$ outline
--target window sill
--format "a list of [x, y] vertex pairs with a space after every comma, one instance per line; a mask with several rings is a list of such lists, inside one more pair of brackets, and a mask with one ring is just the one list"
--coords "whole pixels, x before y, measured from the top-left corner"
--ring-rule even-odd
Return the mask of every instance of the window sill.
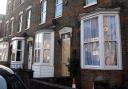
[[22, 33], [20, 32], [22, 31], [18, 32], [16, 33]]
[[33, 66], [53, 66], [49, 63], [34, 63]]
[[24, 30], [29, 30], [31, 28], [29, 27], [28, 27]]
[[83, 7], [86, 8], [92, 6], [96, 4], [97, 4], [97, 2], [93, 2], [93, 3], [88, 4], [85, 6]]
[[103, 67], [97, 66], [84, 66], [82, 67], [81, 68], [81, 69], [85, 69], [96, 70], [122, 70], [122, 67], [116, 66], [112, 66], [106, 67], [108, 66]]
[[38, 24], [41, 25], [45, 24], [45, 22], [41, 22], [41, 23]]
[[57, 16], [55, 16], [55, 19], [57, 19], [63, 16], [61, 15]]

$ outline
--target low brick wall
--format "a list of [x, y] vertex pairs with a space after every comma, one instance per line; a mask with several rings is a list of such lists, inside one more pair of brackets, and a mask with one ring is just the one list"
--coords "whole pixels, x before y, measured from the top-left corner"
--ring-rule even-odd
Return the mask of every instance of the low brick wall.
[[32, 79], [31, 78], [30, 83], [29, 89], [38, 89], [36, 88], [41, 89], [73, 89], [73, 88], [61, 85], [57, 84], [55, 84], [51, 83], [38, 80]]

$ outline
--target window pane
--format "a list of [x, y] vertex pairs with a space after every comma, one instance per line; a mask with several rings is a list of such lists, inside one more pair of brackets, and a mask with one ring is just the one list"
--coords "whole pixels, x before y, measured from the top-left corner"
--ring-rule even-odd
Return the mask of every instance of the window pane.
[[49, 63], [50, 61], [50, 50], [44, 50], [43, 59], [43, 63]]
[[35, 50], [35, 62], [40, 62], [40, 48], [39, 50]]
[[115, 16], [104, 16], [103, 19], [103, 23], [104, 33], [104, 37], [106, 41], [115, 40], [116, 40], [116, 25]]
[[30, 9], [27, 13], [27, 28], [31, 27], [30, 26], [31, 13], [31, 11]]
[[46, 20], [46, 10], [47, 4], [46, 0], [43, 0], [41, 3], [41, 21], [43, 24]]
[[18, 41], [18, 49], [20, 49], [21, 51], [22, 45], [22, 41]]
[[44, 47], [43, 54], [43, 62], [45, 63], [49, 63], [50, 62], [50, 58], [51, 52], [50, 54], [51, 49], [50, 51], [51, 45], [51, 34], [49, 33], [45, 33], [44, 36], [43, 49]]
[[36, 35], [35, 40], [35, 48], [38, 48], [38, 35]]
[[22, 51], [17, 51], [17, 54], [16, 61], [21, 61], [22, 57]]
[[41, 48], [42, 41], [43, 39], [41, 38], [43, 38], [42, 34], [39, 34], [38, 37], [38, 48]]
[[86, 0], [86, 4], [90, 4], [93, 3], [98, 1], [96, 0]]
[[117, 65], [117, 47], [115, 46], [117, 46], [116, 42], [105, 42], [104, 47], [105, 45], [105, 65], [108, 66], [113, 66]]
[[62, 0], [56, 0], [56, 4], [61, 4], [62, 2]]
[[44, 34], [44, 49], [50, 49], [51, 43], [51, 34]]
[[22, 15], [20, 15], [19, 20], [19, 27], [18, 32], [21, 32], [22, 24]]
[[98, 42], [96, 43], [91, 43], [85, 44], [85, 65], [100, 65], [99, 51], [99, 43]]
[[61, 2], [60, 4], [56, 4], [56, 10], [55, 17], [62, 16], [62, 10], [63, 4]]
[[98, 32], [99, 34], [98, 27], [98, 18], [97, 17], [90, 20], [85, 21], [84, 24], [84, 40], [87, 42], [97, 40], [98, 36], [99, 38]]

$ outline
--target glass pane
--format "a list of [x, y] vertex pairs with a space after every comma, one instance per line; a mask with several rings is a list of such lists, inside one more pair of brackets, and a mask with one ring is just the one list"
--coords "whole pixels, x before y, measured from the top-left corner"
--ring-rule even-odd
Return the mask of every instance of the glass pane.
[[50, 53], [51, 49], [50, 51], [51, 45], [51, 34], [50, 33], [46, 33], [44, 34], [44, 38], [43, 49], [44, 47], [43, 54], [43, 62], [45, 63], [49, 63], [50, 59]]
[[27, 28], [31, 27], [30, 26], [30, 21], [31, 15], [31, 11], [30, 9], [27, 13]]
[[35, 62], [37, 62], [37, 50], [35, 50]]
[[112, 41], [116, 40], [116, 25], [115, 16], [104, 16], [103, 19], [103, 23], [104, 33], [104, 37], [106, 41], [107, 41], [114, 40]]
[[62, 2], [62, 0], [56, 0], [56, 4], [61, 4]]
[[38, 48], [38, 35], [36, 35], [35, 40], [35, 48]]
[[60, 4], [56, 6], [56, 11], [55, 16], [57, 17], [62, 15], [62, 4]]
[[88, 4], [96, 2], [98, 0], [86, 0], [86, 4]]
[[46, 0], [44, 0], [43, 2], [42, 0], [41, 12], [41, 22], [44, 23], [46, 19], [46, 2], [47, 4]]
[[51, 45], [51, 34], [49, 33], [50, 34], [46, 33], [48, 34], [44, 34], [44, 44], [43, 45], [44, 49], [50, 49]]
[[97, 65], [100, 65], [99, 50], [99, 43], [98, 42], [96, 43], [91, 43], [85, 44], [85, 65], [95, 65], [93, 66]]
[[16, 61], [21, 61], [22, 57], [22, 51], [17, 51]]
[[35, 51], [35, 62], [40, 62], [40, 49], [36, 50]]
[[49, 63], [50, 61], [50, 50], [44, 50], [43, 59], [43, 63]]
[[100, 35], [97, 34], [99, 33], [98, 28], [98, 18], [94, 18], [92, 19], [91, 20], [91, 38], [96, 38]]
[[86, 20], [88, 21], [85, 21], [84, 27], [85, 25], [84, 30], [84, 40], [86, 41], [90, 40], [88, 39], [91, 38], [91, 31], [90, 24], [90, 20]]
[[42, 33], [38, 34], [38, 48], [41, 48], [42, 40], [42, 34], [40, 34]]
[[84, 23], [84, 39], [87, 43], [89, 41], [93, 41], [97, 40], [97, 39], [99, 36], [98, 32], [99, 34], [98, 28], [98, 18], [96, 18], [98, 17], [94, 18], [90, 20], [86, 20]]
[[105, 45], [105, 65], [108, 66], [113, 66], [117, 65], [117, 47], [115, 46], [117, 46], [116, 42], [105, 42], [104, 47]]
[[18, 41], [18, 49], [20, 49], [21, 51], [22, 45], [22, 41]]
[[46, 19], [46, 12], [43, 12], [42, 15], [42, 23], [45, 23]]

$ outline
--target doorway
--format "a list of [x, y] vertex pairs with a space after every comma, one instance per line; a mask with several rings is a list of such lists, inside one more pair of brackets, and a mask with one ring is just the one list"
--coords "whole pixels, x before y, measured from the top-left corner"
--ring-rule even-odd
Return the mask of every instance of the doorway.
[[70, 39], [70, 35], [68, 34], [63, 34], [62, 37], [62, 76], [70, 76], [70, 74], [68, 70], [68, 67], [67, 66], [69, 65], [70, 55], [70, 44], [71, 46]]
[[29, 42], [28, 45], [28, 69], [32, 69], [32, 42]]

